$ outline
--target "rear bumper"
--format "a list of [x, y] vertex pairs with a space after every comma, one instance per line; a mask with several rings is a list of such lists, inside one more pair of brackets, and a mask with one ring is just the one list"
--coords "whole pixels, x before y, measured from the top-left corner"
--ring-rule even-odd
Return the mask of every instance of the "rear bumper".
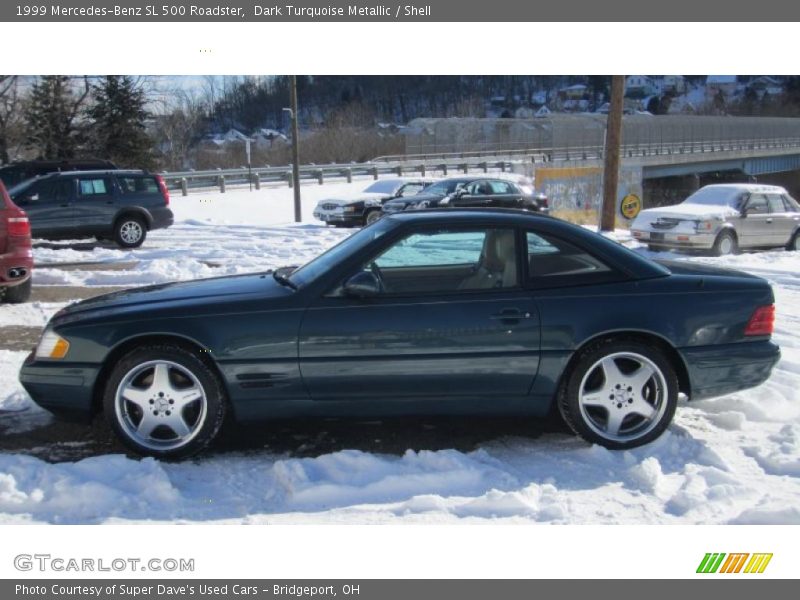
[[713, 247], [716, 237], [715, 233], [701, 233], [703, 234], [681, 232], [669, 233], [668, 231], [662, 232], [653, 232], [645, 230], [631, 230], [633, 238], [640, 242], [661, 247], [679, 249], [683, 248], [688, 249], [702, 249], [707, 250]]
[[691, 388], [690, 401], [719, 396], [758, 386], [766, 381], [780, 358], [780, 348], [769, 340], [758, 341], [709, 346], [683, 348], [679, 350], [687, 366]]
[[149, 212], [151, 213], [152, 221], [150, 225], [150, 229], [156, 229], [167, 228], [173, 225], [174, 221], [174, 216], [171, 210], [167, 207], [153, 209]]
[[30, 278], [33, 267], [33, 262], [32, 251], [30, 247], [25, 247], [21, 248], [12, 248], [6, 253], [0, 255], [0, 286], [6, 287], [20, 284]]
[[65, 364], [47, 361], [36, 361], [32, 352], [24, 362], [19, 374], [20, 382], [36, 404], [52, 412], [58, 417], [70, 420], [90, 420], [92, 413], [92, 403], [94, 386], [100, 370], [99, 366], [80, 364]]

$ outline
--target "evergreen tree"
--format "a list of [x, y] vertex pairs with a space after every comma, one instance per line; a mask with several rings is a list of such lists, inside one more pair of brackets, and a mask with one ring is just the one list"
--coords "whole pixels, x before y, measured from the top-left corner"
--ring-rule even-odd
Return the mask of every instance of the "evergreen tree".
[[86, 111], [86, 115], [92, 122], [89, 135], [89, 145], [92, 152], [96, 157], [112, 160], [120, 167], [149, 168], [153, 167], [153, 143], [146, 131], [145, 124], [148, 114], [145, 109], [146, 101], [144, 91], [137, 86], [133, 78], [129, 76], [106, 76], [92, 89], [93, 103]]
[[58, 75], [54, 76], [42, 76], [32, 87], [29, 106], [26, 112], [26, 118], [29, 128], [29, 142], [38, 157], [45, 159], [66, 159], [74, 157], [78, 146], [78, 134], [73, 123], [80, 107], [88, 92], [88, 83], [85, 79], [85, 91], [78, 96], [74, 92], [69, 77]]

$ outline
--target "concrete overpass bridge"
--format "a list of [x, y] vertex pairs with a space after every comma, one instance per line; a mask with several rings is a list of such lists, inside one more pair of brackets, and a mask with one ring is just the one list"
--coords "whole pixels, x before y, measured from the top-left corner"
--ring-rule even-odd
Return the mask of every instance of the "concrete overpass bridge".
[[[676, 115], [628, 115], [623, 120], [620, 199], [629, 193], [639, 196], [647, 206], [678, 202], [703, 184], [728, 181], [760, 181], [783, 185], [800, 197], [800, 118], [780, 118]], [[582, 115], [554, 115], [541, 119], [418, 119], [410, 123], [406, 135], [406, 159], [430, 160], [437, 156], [459, 154], [466, 156], [506, 156], [513, 161], [515, 170], [536, 178], [537, 187], [548, 193], [556, 209], [593, 209], [599, 205], [602, 187], [602, 169], [606, 119], [605, 115]]]

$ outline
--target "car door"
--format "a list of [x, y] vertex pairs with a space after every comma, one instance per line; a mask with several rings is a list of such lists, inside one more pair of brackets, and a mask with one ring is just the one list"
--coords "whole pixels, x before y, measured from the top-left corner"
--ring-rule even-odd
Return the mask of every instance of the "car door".
[[492, 201], [492, 188], [489, 180], [477, 180], [464, 186], [463, 191], [450, 202], [451, 205], [457, 207], [487, 207], [491, 205]]
[[492, 196], [490, 205], [503, 208], [517, 208], [521, 206], [522, 196], [521, 192], [510, 182], [502, 180], [492, 180], [489, 182], [492, 189]]
[[539, 319], [531, 296], [519, 285], [516, 235], [513, 229], [480, 228], [435, 230], [411, 233], [372, 256], [354, 273], [379, 273], [385, 288], [372, 297], [348, 297], [339, 287], [321, 297], [308, 308], [298, 337], [301, 374], [314, 401], [366, 401], [419, 400], [428, 406], [432, 401], [459, 399], [476, 409], [475, 402], [493, 404], [526, 395], [536, 375], [539, 358]]
[[772, 245], [776, 247], [783, 246], [787, 244], [798, 225], [798, 217], [797, 213], [788, 212], [788, 203], [785, 202], [782, 194], [776, 193], [767, 194], [772, 230]]
[[77, 190], [75, 204], [75, 217], [76, 229], [83, 235], [92, 235], [106, 231], [110, 229], [117, 210], [113, 179], [110, 175], [82, 175], [77, 178]]
[[71, 235], [74, 231], [74, 181], [68, 178], [51, 178], [33, 184], [19, 196], [14, 199], [16, 204], [25, 210], [31, 224], [31, 229], [33, 237], [44, 237], [53, 236], [62, 237]]
[[751, 194], [746, 203], [743, 212], [743, 216], [740, 220], [737, 229], [739, 247], [757, 247], [770, 246], [774, 237], [773, 230], [773, 223], [769, 213], [768, 201], [765, 194]]

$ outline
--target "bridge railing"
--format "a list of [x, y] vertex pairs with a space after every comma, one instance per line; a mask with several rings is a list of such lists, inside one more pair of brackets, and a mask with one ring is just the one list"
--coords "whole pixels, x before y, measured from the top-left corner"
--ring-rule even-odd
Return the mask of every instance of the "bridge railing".
[[[383, 156], [366, 163], [303, 165], [299, 168], [301, 180], [314, 181], [321, 184], [330, 179], [344, 179], [350, 183], [354, 177], [407, 176], [436, 176], [510, 170], [512, 164], [522, 162], [543, 163], [565, 161], [598, 160], [603, 158], [604, 150], [602, 144], [544, 149], [540, 148], [504, 150], [500, 149], [459, 153], [439, 153]], [[724, 152], [759, 152], [786, 149], [800, 149], [800, 137], [781, 138], [704, 140], [675, 142], [638, 142], [621, 146], [621, 157], [626, 158], [677, 155], [691, 155]], [[262, 183], [283, 183], [292, 186], [291, 165], [277, 167], [267, 166], [160, 173], [171, 189], [180, 189], [185, 196], [191, 188], [218, 187], [222, 193], [228, 185], [250, 184], [258, 190]]]

